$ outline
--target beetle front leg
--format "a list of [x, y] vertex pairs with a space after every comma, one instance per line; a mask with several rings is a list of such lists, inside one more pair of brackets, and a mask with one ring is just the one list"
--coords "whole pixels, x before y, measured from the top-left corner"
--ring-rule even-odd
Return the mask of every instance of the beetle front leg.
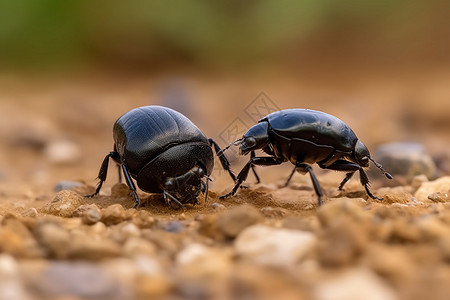
[[[257, 184], [261, 182], [260, 179], [260, 178], [257, 173], [255, 169], [255, 167], [252, 163], [251, 168], [253, 173], [256, 178], [257, 182]], [[251, 158], [255, 158], [256, 154], [255, 155], [255, 151], [251, 151]]]
[[356, 171], [359, 171], [360, 175], [360, 182], [364, 187], [367, 193], [370, 198], [379, 200], [383, 200], [383, 198], [376, 197], [370, 192], [369, 187], [369, 180], [367, 175], [361, 166], [355, 163], [349, 161], [343, 160], [337, 160], [332, 164], [328, 166], [324, 166], [319, 164], [319, 166], [325, 169], [329, 169], [339, 171], [349, 171], [344, 179], [340, 185], [340, 190], [346, 182], [351, 178]]
[[238, 175], [236, 183], [232, 191], [226, 195], [220, 196], [220, 200], [226, 198], [235, 194], [241, 184], [245, 181], [248, 176], [249, 171], [252, 165], [266, 165], [264, 166], [273, 165], [278, 165], [282, 163], [283, 161], [274, 157], [252, 157], [243, 168]]
[[106, 181], [109, 163], [109, 159], [111, 158], [115, 160], [119, 160], [120, 158], [119, 154], [117, 152], [113, 151], [106, 155], [101, 165], [98, 175], [98, 179], [100, 180], [97, 186], [96, 191], [92, 194], [84, 196], [84, 197], [89, 198], [93, 197], [99, 194], [100, 191], [104, 182]]
[[140, 204], [140, 200], [137, 194], [135, 185], [134, 184], [127, 168], [123, 162], [122, 164], [122, 168], [126, 182], [129, 188], [133, 193], [134, 198], [136, 203], [133, 208], [138, 208]]
[[218, 145], [212, 138], [208, 139], [210, 146], [214, 147], [215, 152], [219, 159], [223, 168], [223, 169], [227, 171], [234, 182], [236, 182], [236, 178], [235, 174], [231, 171], [230, 166], [230, 164], [223, 152], [219, 155], [219, 151], [220, 153], [222, 151]]

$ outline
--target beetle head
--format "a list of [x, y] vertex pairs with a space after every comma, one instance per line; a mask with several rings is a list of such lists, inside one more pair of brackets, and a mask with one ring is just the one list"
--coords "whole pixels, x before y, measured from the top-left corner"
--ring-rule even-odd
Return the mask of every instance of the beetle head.
[[354, 154], [355, 158], [357, 163], [363, 167], [368, 167], [369, 165], [369, 160], [370, 154], [368, 148], [359, 140], [358, 140], [355, 147]]
[[[163, 184], [164, 196], [167, 202], [176, 202], [180, 207], [184, 204], [188, 203], [197, 204], [197, 196], [201, 193], [207, 193], [208, 187], [208, 182], [209, 178], [207, 176], [206, 184], [202, 180], [205, 176], [205, 172], [204, 167], [196, 166], [184, 174], [176, 177], [169, 177], [164, 180]], [[206, 196], [205, 199], [206, 202]]]
[[356, 144], [354, 152], [354, 156], [356, 160], [357, 163], [363, 167], [368, 167], [369, 165], [369, 161], [372, 161], [375, 165], [388, 179], [393, 179], [392, 175], [385, 171], [381, 164], [380, 164], [373, 159], [370, 155], [368, 148], [359, 140], [358, 140], [357, 144]]
[[245, 155], [254, 150], [263, 148], [267, 145], [269, 141], [268, 132], [268, 122], [262, 122], [255, 125], [248, 130], [244, 135], [240, 144], [240, 154]]

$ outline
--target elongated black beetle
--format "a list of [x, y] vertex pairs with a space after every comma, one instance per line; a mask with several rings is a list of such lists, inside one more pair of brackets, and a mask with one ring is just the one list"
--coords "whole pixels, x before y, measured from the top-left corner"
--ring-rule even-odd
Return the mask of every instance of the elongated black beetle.
[[[115, 123], [113, 128], [114, 150], [105, 156], [98, 175], [99, 181], [96, 192], [85, 197], [92, 197], [98, 194], [107, 176], [109, 158], [113, 159], [119, 166], [119, 179], [122, 170], [129, 188], [133, 193], [136, 203], [134, 207], [138, 207], [140, 203], [132, 178], [135, 179], [140, 189], [149, 193], [162, 193], [166, 202], [169, 204], [173, 201], [180, 206], [187, 203], [196, 204], [198, 195], [202, 192], [207, 200], [208, 181], [213, 169], [214, 159], [211, 147], [215, 148], [216, 154], [220, 149], [216, 142], [206, 137], [189, 119], [180, 113], [167, 107], [157, 106], [146, 106], [134, 109], [121, 116]], [[224, 169], [228, 171], [232, 179], [236, 182], [236, 178], [229, 168], [229, 162], [222, 154], [219, 158]]]
[[[352, 129], [341, 120], [331, 115], [318, 111], [306, 109], [288, 109], [271, 113], [263, 118], [246, 132], [243, 137], [224, 148], [222, 152], [233, 145], [240, 145], [240, 152], [243, 156], [251, 152], [251, 158], [238, 175], [236, 183], [232, 191], [221, 198], [234, 195], [241, 184], [247, 178], [250, 168], [252, 168], [258, 181], [260, 180], [252, 166], [257, 165], [278, 165], [289, 160], [295, 166], [286, 183], [287, 185], [295, 171], [305, 174], [309, 173], [316, 193], [318, 197], [318, 204], [321, 205], [322, 191], [315, 175], [310, 165], [316, 163], [323, 169], [327, 169], [348, 172], [339, 186], [340, 191], [357, 170], [360, 174], [360, 180], [368, 195], [374, 199], [382, 200], [371, 193], [368, 186], [370, 181], [362, 167], [369, 167], [369, 161], [373, 162], [383, 173], [387, 178], [392, 179], [391, 175], [384, 170], [381, 165], [372, 159], [367, 148], [356, 136]], [[255, 157], [255, 151], [261, 148], [270, 157]]]

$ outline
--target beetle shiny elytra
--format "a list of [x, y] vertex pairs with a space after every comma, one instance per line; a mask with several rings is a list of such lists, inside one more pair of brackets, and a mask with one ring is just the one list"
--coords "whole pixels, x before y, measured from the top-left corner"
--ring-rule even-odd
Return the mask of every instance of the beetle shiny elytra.
[[[105, 156], [98, 175], [99, 182], [95, 192], [85, 197], [92, 197], [98, 194], [107, 176], [108, 164], [111, 157], [119, 167], [119, 179], [123, 171], [127, 185], [132, 192], [136, 203], [134, 207], [138, 207], [140, 203], [132, 178], [136, 180], [138, 187], [142, 190], [149, 193], [162, 193], [167, 204], [175, 203], [180, 206], [187, 203], [196, 204], [198, 196], [201, 192], [205, 194], [205, 202], [207, 198], [209, 176], [212, 172], [214, 163], [212, 147], [214, 147], [216, 153], [221, 150], [215, 141], [206, 137], [187, 117], [172, 109], [161, 106], [147, 106], [134, 109], [121, 116], [115, 123], [113, 128], [114, 150]], [[235, 182], [236, 178], [229, 168], [229, 163], [225, 156], [220, 155], [220, 161], [224, 169], [228, 171], [231, 177]]]
[[[323, 112], [306, 109], [288, 109], [271, 113], [263, 118], [246, 132], [243, 137], [224, 148], [220, 154], [232, 145], [239, 145], [241, 155], [251, 154], [251, 158], [238, 175], [236, 183], [232, 191], [221, 198], [234, 195], [239, 187], [246, 179], [251, 167], [259, 183], [259, 178], [254, 169], [254, 165], [278, 165], [289, 160], [295, 166], [286, 183], [287, 186], [295, 171], [305, 174], [309, 172], [320, 206], [323, 194], [318, 181], [310, 165], [317, 162], [320, 168], [347, 172], [345, 177], [339, 186], [340, 191], [347, 181], [359, 170], [360, 180], [370, 198], [382, 200], [371, 193], [369, 189], [369, 180], [363, 168], [369, 166], [369, 161], [373, 162], [383, 173], [387, 178], [392, 179], [391, 175], [385, 171], [381, 165], [371, 158], [368, 148], [359, 140], [351, 128], [338, 118]], [[261, 148], [269, 157], [256, 157], [254, 152]]]

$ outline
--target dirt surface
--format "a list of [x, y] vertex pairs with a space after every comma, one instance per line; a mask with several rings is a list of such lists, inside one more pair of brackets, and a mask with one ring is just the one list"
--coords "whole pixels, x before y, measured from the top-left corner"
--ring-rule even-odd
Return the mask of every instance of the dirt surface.
[[[351, 75], [322, 78], [316, 74], [300, 77], [277, 74], [218, 78], [194, 75], [133, 78], [94, 76], [89, 79], [68, 78], [0, 77], [0, 299], [375, 299], [447, 299], [450, 292], [450, 135], [450, 92], [448, 85], [450, 74], [430, 70], [428, 74], [377, 74], [370, 78]], [[95, 178], [104, 156], [112, 150], [112, 125], [119, 116], [134, 107], [153, 104], [166, 105], [182, 112], [222, 146], [232, 141], [231, 128], [244, 129], [253, 124], [251, 111], [263, 114], [259, 92], [278, 108], [313, 108], [336, 115], [347, 123], [373, 152], [380, 144], [391, 142], [416, 142], [433, 161], [417, 166], [414, 156], [403, 155], [400, 165], [411, 172], [390, 181], [371, 171], [372, 192], [385, 200], [368, 199], [356, 175], [340, 193], [337, 188], [345, 174], [314, 168], [325, 194], [323, 206], [319, 207], [308, 176], [296, 174], [288, 187], [283, 187], [292, 165], [258, 168], [263, 183], [256, 184], [253, 175], [247, 181], [248, 189], [240, 189], [236, 196], [221, 201], [218, 197], [231, 190], [233, 183], [217, 162], [207, 202], [200, 197], [198, 205], [176, 209], [165, 204], [161, 196], [139, 192], [143, 205], [137, 209], [126, 185], [117, 183], [117, 171], [111, 166], [107, 181], [99, 196], [92, 198], [82, 196], [94, 192]], [[231, 148], [228, 154], [234, 171], [238, 172], [248, 158], [236, 156]], [[400, 166], [383, 165], [388, 171]]]

